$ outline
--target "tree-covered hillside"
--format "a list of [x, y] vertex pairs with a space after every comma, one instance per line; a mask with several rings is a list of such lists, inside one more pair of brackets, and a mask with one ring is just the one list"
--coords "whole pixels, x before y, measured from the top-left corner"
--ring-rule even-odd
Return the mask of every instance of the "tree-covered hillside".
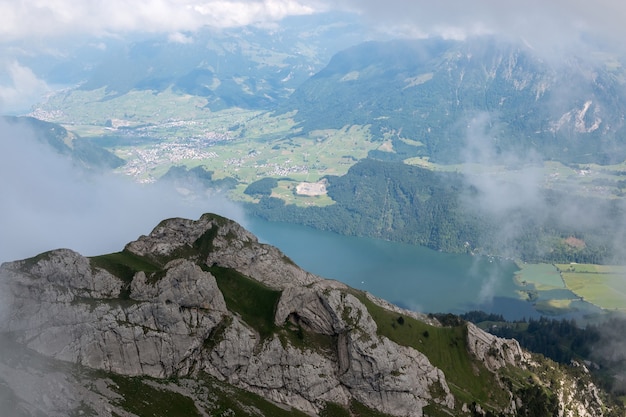
[[512, 322], [506, 322], [502, 316], [476, 311], [471, 311], [460, 316], [464, 319], [477, 324], [482, 328], [499, 337], [516, 339], [524, 348], [566, 365], [574, 363], [585, 363], [597, 380], [601, 381], [604, 388], [620, 396], [624, 396], [626, 392], [626, 386], [623, 381], [626, 374], [626, 361], [621, 347], [623, 343], [621, 336], [626, 328], [626, 322], [622, 315], [614, 315], [599, 323], [589, 323], [584, 326], [572, 319], [564, 319], [558, 320], [545, 317]]
[[[619, 249], [619, 226], [625, 217], [626, 212], [621, 200], [601, 201], [549, 190], [541, 191], [538, 202], [529, 202], [527, 207], [513, 206], [495, 214], [482, 205], [481, 191], [467, 181], [463, 175], [456, 173], [437, 172], [413, 166], [370, 159], [366, 159], [353, 166], [345, 176], [337, 177], [328, 176], [328, 194], [336, 203], [326, 207], [300, 207], [285, 204], [282, 200], [266, 195], [260, 198], [259, 203], [248, 206], [251, 212], [269, 220], [302, 224], [347, 235], [364, 236], [422, 245], [448, 252], [477, 252], [520, 258], [527, 261], [568, 261], [598, 263], [609, 261]], [[594, 221], [583, 222], [563, 215], [563, 208], [569, 206], [594, 207]], [[578, 239], [585, 244], [575, 244], [570, 237]], [[587, 221], [592, 216], [589, 209]]]

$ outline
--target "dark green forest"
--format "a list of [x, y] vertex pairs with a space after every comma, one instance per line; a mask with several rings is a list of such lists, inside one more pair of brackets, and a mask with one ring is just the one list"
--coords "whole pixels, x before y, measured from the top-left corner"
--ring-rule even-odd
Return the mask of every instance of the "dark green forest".
[[516, 339], [522, 347], [532, 352], [538, 353], [559, 363], [569, 365], [573, 363], [584, 364], [605, 389], [619, 395], [625, 395], [626, 357], [623, 348], [626, 331], [626, 319], [622, 316], [613, 316], [602, 322], [589, 324], [582, 326], [573, 319], [563, 319], [559, 320], [545, 317], [513, 322], [508, 322], [500, 315], [489, 314], [481, 311], [472, 311], [459, 316], [463, 319], [474, 323], [496, 336]]
[[[252, 214], [268, 220], [301, 224], [346, 235], [376, 238], [426, 246], [436, 250], [459, 253], [477, 253], [514, 258], [529, 262], [567, 262], [596, 263], [613, 262], [620, 248], [611, 242], [619, 242], [619, 230], [626, 213], [623, 204], [617, 200], [604, 201], [547, 190], [542, 192], [540, 202], [526, 207], [513, 207], [495, 215], [474, 202], [481, 202], [481, 192], [458, 173], [438, 172], [398, 163], [367, 159], [355, 164], [345, 176], [327, 176], [328, 195], [337, 203], [326, 207], [298, 207], [269, 196], [265, 188], [272, 183], [259, 181], [250, 187], [260, 198], [259, 204], [251, 204], [247, 207]], [[568, 205], [594, 208], [593, 220], [589, 211], [584, 222], [566, 218], [561, 214]], [[582, 247], [569, 246], [565, 239], [573, 236], [586, 242]]]

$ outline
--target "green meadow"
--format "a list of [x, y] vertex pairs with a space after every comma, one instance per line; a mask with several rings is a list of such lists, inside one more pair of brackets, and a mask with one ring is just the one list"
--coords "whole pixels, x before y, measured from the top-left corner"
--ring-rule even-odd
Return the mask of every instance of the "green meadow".
[[626, 266], [597, 265], [587, 264], [557, 264], [556, 266], [560, 272], [567, 287], [567, 288], [586, 301], [606, 310], [612, 310], [626, 312]]
[[40, 109], [46, 113], [46, 119], [63, 125], [83, 138], [97, 140], [127, 162], [119, 171], [141, 182], [154, 182], [172, 166], [181, 165], [190, 168], [201, 166], [213, 173], [213, 179], [234, 178], [241, 184], [229, 193], [234, 200], [255, 201], [242, 193], [248, 184], [265, 177], [280, 178], [279, 186], [273, 192], [273, 196], [280, 198], [287, 203], [302, 206], [324, 206], [334, 203], [329, 197], [296, 195], [295, 187], [302, 182], [316, 182], [326, 175], [343, 175], [359, 160], [365, 158], [372, 149], [385, 149], [385, 140], [373, 138], [368, 126], [346, 126], [340, 129], [323, 129], [301, 134], [293, 119], [294, 113], [275, 114], [238, 108], [231, 108], [214, 112], [206, 107], [207, 101], [200, 97], [175, 93], [171, 89], [156, 93], [149, 91], [133, 91], [121, 96], [108, 93], [103, 89], [91, 91], [76, 90], [54, 96]]
[[579, 302], [584, 301], [606, 310], [626, 312], [626, 266], [614, 265], [579, 264], [575, 263], [565, 264], [534, 264], [518, 263], [519, 270], [515, 275], [516, 284], [520, 287], [519, 293], [521, 298], [533, 302], [537, 310], [547, 314], [560, 314], [579, 307]]
[[[246, 185], [264, 177], [272, 177], [282, 180], [274, 195], [289, 204], [323, 206], [333, 203], [327, 198], [314, 198], [296, 195], [292, 189], [301, 182], [315, 182], [327, 175], [342, 175], [359, 160], [365, 158], [371, 150], [395, 153], [391, 131], [376, 138], [371, 133], [369, 125], [347, 125], [340, 129], [316, 130], [304, 133], [293, 119], [297, 112], [282, 113], [243, 109], [236, 107], [215, 111], [208, 109], [206, 98], [175, 92], [171, 88], [160, 92], [149, 90], [134, 90], [122, 95], [102, 89], [88, 91], [78, 89], [63, 92], [50, 97], [47, 102], [39, 106], [36, 116], [45, 120], [58, 123], [83, 138], [100, 140], [109, 138], [107, 147], [128, 163], [119, 170], [141, 182], [154, 182], [173, 165], [183, 165], [191, 168], [200, 165], [213, 172], [213, 179], [232, 177], [244, 185], [231, 191], [231, 197], [237, 200], [251, 200], [242, 193]], [[541, 175], [542, 186], [549, 188], [565, 185], [574, 185], [578, 194], [613, 198], [622, 196], [626, 169], [626, 163], [607, 166], [592, 164], [569, 166], [553, 161], [547, 161], [535, 167]], [[467, 164], [442, 165], [431, 162], [428, 156], [407, 158], [404, 163], [438, 171], [454, 171], [472, 175], [497, 175], [501, 181], [515, 180], [520, 174], [520, 167]], [[401, 141], [413, 147], [423, 147], [423, 142], [404, 136]]]
[[532, 284], [536, 290], [542, 291], [558, 288], [565, 288], [565, 286], [558, 269], [553, 264], [531, 264], [521, 263], [517, 265], [520, 269], [515, 275], [515, 279], [518, 285], [525, 285]]

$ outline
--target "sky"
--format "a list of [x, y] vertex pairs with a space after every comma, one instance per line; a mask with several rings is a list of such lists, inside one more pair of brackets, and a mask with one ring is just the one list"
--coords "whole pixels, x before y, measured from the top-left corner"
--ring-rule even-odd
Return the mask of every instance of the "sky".
[[410, 33], [425, 35], [440, 34], [456, 37], [472, 34], [492, 33], [541, 38], [546, 42], [551, 38], [573, 38], [583, 33], [619, 39], [625, 34], [623, 19], [626, 14], [626, 3], [610, 0], [597, 0], [593, 2], [577, 0], [526, 1], [492, 0], [444, 0], [435, 2], [423, 0], [346, 0], [339, 2], [320, 0], [135, 0], [131, 8], [125, 0], [83, 0], [79, 2], [74, 0], [0, 0], [0, 43], [28, 39], [48, 39], [59, 36], [84, 34], [100, 36], [132, 32], [164, 32], [193, 31], [203, 26], [227, 27], [276, 22], [287, 16], [309, 14], [339, 9], [360, 13], [369, 23], [388, 27], [391, 31], [405, 29]]
[[364, 23], [372, 27], [373, 32], [390, 34], [400, 37], [444, 36], [448, 38], [461, 39], [471, 35], [490, 34], [523, 40], [547, 57], [557, 56], [564, 51], [580, 50], [589, 37], [611, 43], [616, 48], [621, 48], [621, 41], [626, 35], [626, 27], [623, 23], [626, 12], [626, 3], [610, 0], [585, 1], [575, 0], [528, 1], [488, 0], [449, 0], [437, 1], [415, 0], [345, 0], [341, 2], [326, 0], [135, 0], [131, 8], [126, 0], [20, 0], [0, 0], [0, 82], [0, 113], [19, 114], [54, 88], [35, 75], [24, 63], [25, 57], [34, 54], [61, 54], [68, 53], [55, 47], [56, 42], [94, 37], [107, 38], [143, 33], [166, 34], [172, 42], [192, 42], [193, 32], [205, 26], [216, 28], [237, 27], [249, 25], [277, 26], [284, 17], [318, 13], [336, 10], [353, 12], [361, 16]]

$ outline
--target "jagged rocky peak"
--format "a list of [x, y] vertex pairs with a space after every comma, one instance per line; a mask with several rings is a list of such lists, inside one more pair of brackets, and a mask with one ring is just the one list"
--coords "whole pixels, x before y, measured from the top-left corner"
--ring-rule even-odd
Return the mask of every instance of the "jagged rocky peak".
[[164, 220], [147, 236], [142, 236], [137, 240], [128, 244], [125, 250], [138, 256], [146, 257], [157, 262], [162, 262], [178, 257], [192, 259], [207, 266], [217, 266], [236, 269], [248, 276], [275, 288], [282, 288], [292, 285], [307, 285], [319, 280], [320, 278], [304, 271], [297, 266], [275, 247], [259, 243], [256, 237], [236, 222], [214, 214], [204, 214], [196, 221], [179, 218]]
[[[204, 214], [197, 220], [178, 218], [167, 219], [158, 224], [148, 236], [141, 236], [137, 240], [126, 245], [125, 249], [137, 255], [149, 257], [156, 260], [174, 257], [178, 255], [194, 256], [209, 250], [217, 237], [229, 236], [231, 241], [250, 242], [258, 243], [256, 237], [234, 222], [214, 214]], [[197, 253], [192, 253], [191, 248], [197, 249]]]
[[[28, 350], [47, 358], [125, 377], [169, 378], [169, 388], [193, 400], [203, 414], [211, 414], [210, 401], [199, 397], [201, 381], [216, 381], [313, 415], [327, 413], [335, 407], [363, 407], [392, 416], [421, 416], [431, 412], [465, 416], [487, 408], [510, 415], [522, 412], [525, 401], [523, 388], [532, 383], [533, 367], [537, 366], [515, 341], [500, 339], [460, 320], [447, 326], [416, 312], [406, 311], [334, 280], [326, 280], [301, 270], [276, 248], [261, 243], [236, 222], [207, 213], [197, 220], [171, 219], [161, 222], [150, 234], [128, 244], [121, 252], [88, 258], [67, 249], [51, 251], [26, 260], [4, 263], [0, 269], [0, 293], [8, 300], [7, 317], [0, 322], [0, 331]], [[571, 409], [591, 409], [582, 403], [590, 398], [570, 387], [580, 386], [565, 377], [564, 382], [551, 387], [563, 413]], [[111, 406], [93, 405], [92, 409], [116, 410], [101, 415], [135, 415], [120, 413], [118, 397], [110, 398]], [[115, 387], [105, 380], [88, 386], [98, 387], [98, 401]], [[90, 403], [92, 396], [86, 394], [67, 403]], [[69, 415], [71, 410], [60, 410], [56, 414], [47, 409], [45, 415]], [[0, 370], [9, 368], [0, 358]], [[3, 380], [9, 388], [14, 382]], [[13, 393], [21, 392], [16, 384]], [[593, 412], [578, 415], [601, 415]]]

